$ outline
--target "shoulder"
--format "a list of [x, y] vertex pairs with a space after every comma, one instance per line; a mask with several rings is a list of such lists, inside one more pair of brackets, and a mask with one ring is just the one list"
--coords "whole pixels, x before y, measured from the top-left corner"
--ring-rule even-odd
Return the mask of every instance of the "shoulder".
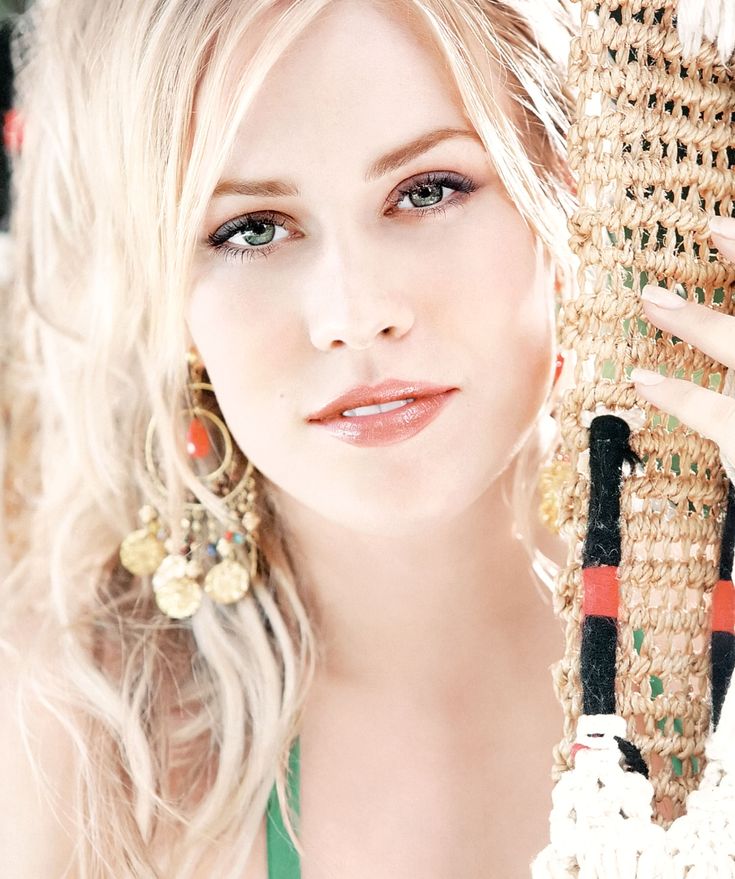
[[[73, 779], [74, 754], [69, 735], [64, 726], [23, 681], [24, 648], [32, 640], [34, 620], [26, 619], [16, 626], [12, 638], [3, 640], [0, 665], [0, 779], [0, 849], [3, 853], [3, 875], [20, 877], [40, 876], [73, 879], [71, 868], [73, 845], [69, 816], [63, 811], [68, 806]], [[40, 777], [45, 778], [48, 784], [41, 784]]]
[[[78, 762], [70, 733], [45, 700], [30, 687], [25, 669], [29, 645], [39, 643], [37, 622], [27, 618], [21, 625], [14, 625], [12, 636], [0, 640], [0, 823], [0, 851], [2, 855], [2, 876], [22, 878], [77, 879], [74, 854], [75, 838], [69, 809], [76, 783]], [[267, 868], [265, 824], [263, 820], [242, 879], [265, 879], [268, 874]], [[39, 650], [33, 650], [41, 666], [54, 663], [53, 651], [42, 645]], [[211, 877], [213, 872], [205, 868], [197, 877]], [[217, 851], [211, 851], [212, 865], [217, 861]]]

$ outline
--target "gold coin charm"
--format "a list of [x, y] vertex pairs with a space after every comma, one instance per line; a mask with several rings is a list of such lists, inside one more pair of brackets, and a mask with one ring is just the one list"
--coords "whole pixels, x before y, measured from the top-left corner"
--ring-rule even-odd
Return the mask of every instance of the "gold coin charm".
[[564, 459], [555, 457], [550, 463], [541, 468], [538, 485], [539, 493], [541, 498], [538, 509], [539, 517], [546, 528], [553, 534], [559, 534], [560, 530], [558, 520], [560, 512], [560, 497], [564, 485], [570, 482], [573, 474], [569, 462]]
[[121, 545], [119, 554], [121, 562], [126, 569], [136, 576], [148, 575], [155, 572], [167, 554], [163, 545], [147, 527], [132, 532], [124, 539]]
[[190, 575], [189, 563], [183, 555], [168, 555], [161, 563], [153, 578], [153, 587], [156, 603], [163, 612], [172, 618], [181, 619], [193, 615], [201, 604], [202, 594], [199, 584]]
[[206, 575], [204, 583], [204, 591], [215, 601], [222, 604], [232, 603], [240, 599], [249, 590], [250, 580], [248, 572], [241, 563], [232, 558], [228, 557], [212, 567]]
[[197, 582], [190, 578], [186, 577], [178, 579], [169, 580], [154, 593], [156, 602], [160, 610], [171, 618], [180, 619], [192, 616], [200, 606], [202, 598], [202, 592]]

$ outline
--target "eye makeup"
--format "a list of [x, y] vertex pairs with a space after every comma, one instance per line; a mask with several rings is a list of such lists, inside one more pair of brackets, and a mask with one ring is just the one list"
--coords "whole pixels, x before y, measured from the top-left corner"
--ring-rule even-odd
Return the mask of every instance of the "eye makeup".
[[[432, 214], [443, 215], [449, 207], [462, 206], [467, 197], [478, 188], [477, 184], [465, 175], [449, 171], [435, 171], [418, 175], [399, 185], [387, 201], [387, 216], [406, 214], [424, 216]], [[276, 211], [267, 210], [251, 212], [227, 221], [207, 238], [207, 245], [226, 260], [238, 260], [243, 261], [267, 256], [279, 246], [274, 240], [285, 240], [275, 238], [277, 228], [292, 231], [297, 238], [301, 236], [287, 217]], [[232, 239], [238, 236], [249, 236], [257, 240], [233, 244]], [[444, 188], [455, 191], [455, 197], [448, 200], [444, 197]], [[416, 202], [429, 201], [436, 196], [440, 198], [434, 204], [424, 205]], [[407, 197], [412, 207], [407, 208], [398, 207]]]

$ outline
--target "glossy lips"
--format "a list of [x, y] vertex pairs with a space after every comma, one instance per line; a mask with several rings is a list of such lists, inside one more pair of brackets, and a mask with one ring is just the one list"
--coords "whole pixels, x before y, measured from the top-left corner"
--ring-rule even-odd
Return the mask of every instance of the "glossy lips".
[[[352, 390], [309, 417], [308, 421], [326, 429], [335, 437], [349, 443], [364, 446], [380, 446], [399, 442], [413, 436], [434, 420], [457, 389], [452, 387], [431, 385], [397, 380], [389, 380], [372, 388], [363, 386]], [[343, 416], [341, 412], [379, 403], [383, 404], [414, 397], [412, 402], [391, 411], [367, 415]]]

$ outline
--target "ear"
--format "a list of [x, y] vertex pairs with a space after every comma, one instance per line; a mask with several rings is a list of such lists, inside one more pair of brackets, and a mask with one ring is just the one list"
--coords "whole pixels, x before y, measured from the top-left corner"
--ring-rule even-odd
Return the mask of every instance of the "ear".
[[185, 326], [185, 346], [188, 358], [193, 358], [201, 360], [201, 356], [195, 343], [187, 322]]
[[554, 291], [554, 295], [556, 303], [560, 304], [562, 300], [562, 292], [564, 288], [568, 283], [567, 271], [562, 265], [553, 252], [547, 248], [542, 238], [537, 235], [536, 241], [536, 245], [540, 250], [544, 273], [548, 287], [553, 287]]
[[544, 264], [549, 281], [553, 286], [556, 298], [559, 298], [563, 287], [565, 274], [559, 262], [550, 251], [544, 248]]

